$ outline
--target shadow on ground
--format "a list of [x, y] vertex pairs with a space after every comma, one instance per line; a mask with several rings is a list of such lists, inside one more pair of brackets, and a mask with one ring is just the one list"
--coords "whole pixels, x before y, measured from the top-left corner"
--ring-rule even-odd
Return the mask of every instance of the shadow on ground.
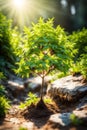
[[3, 124], [5, 117], [0, 117], [0, 125], [4, 125]]
[[49, 106], [44, 104], [44, 105], [41, 106], [37, 105], [38, 106], [32, 105], [22, 112], [22, 114], [26, 120], [31, 121], [32, 121], [37, 128], [41, 128], [48, 122], [50, 115], [54, 114], [55, 112], [54, 111], [54, 107], [53, 109], [49, 109], [52, 107]]
[[51, 122], [49, 122], [42, 128], [45, 130], [87, 130], [87, 126], [81, 125], [73, 125], [71, 124], [67, 126], [63, 126], [65, 127], [58, 125], [60, 124], [56, 123], [49, 121]]

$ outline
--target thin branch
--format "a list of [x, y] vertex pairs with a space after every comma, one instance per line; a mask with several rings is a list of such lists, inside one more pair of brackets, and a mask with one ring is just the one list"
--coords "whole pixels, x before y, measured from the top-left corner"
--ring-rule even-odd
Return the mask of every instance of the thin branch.
[[46, 72], [44, 76], [48, 75], [50, 72], [52, 70], [56, 67], [52, 66], [51, 67], [47, 72], [47, 74]]
[[36, 73], [33, 71], [31, 71], [32, 73], [42, 78], [42, 76], [40, 74]]

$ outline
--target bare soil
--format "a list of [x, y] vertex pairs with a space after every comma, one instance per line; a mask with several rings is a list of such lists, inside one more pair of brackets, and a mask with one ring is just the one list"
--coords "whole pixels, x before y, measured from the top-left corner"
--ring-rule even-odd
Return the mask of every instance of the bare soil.
[[[60, 99], [58, 99], [54, 101], [57, 101], [52, 103], [53, 104], [41, 104], [43, 105], [39, 104], [36, 106], [32, 104], [32, 105], [28, 107], [24, 110], [19, 109], [19, 103], [12, 104], [11, 108], [8, 113], [7, 113], [5, 117], [1, 118], [0, 119], [0, 130], [24, 130], [26, 129], [20, 129], [21, 127], [26, 128], [27, 128], [26, 130], [87, 130], [87, 125], [77, 125], [71, 124], [67, 126], [63, 127], [64, 126], [60, 126], [60, 124], [52, 122], [53, 121], [49, 121], [49, 119], [52, 114], [61, 113], [71, 112], [76, 109], [80, 102], [80, 98], [77, 102], [70, 102], [64, 101], [63, 103]], [[83, 108], [81, 108], [87, 111], [87, 107]], [[22, 94], [20, 97], [23, 96]], [[82, 102], [84, 101], [83, 99]], [[87, 98], [87, 95], [86, 96]], [[87, 100], [86, 101], [87, 103]]]
[[[41, 107], [38, 107], [32, 104], [29, 108], [28, 106], [25, 110], [20, 110], [18, 106], [19, 105], [13, 105], [9, 112], [6, 116], [5, 118], [0, 119], [0, 130], [19, 130], [20, 127], [28, 128], [28, 130], [87, 130], [87, 126], [83, 125], [74, 125], [70, 124], [70, 125], [64, 127], [59, 125], [60, 124], [49, 121], [50, 114], [51, 115], [56, 113], [69, 112], [70, 112], [75, 109], [78, 104], [79, 103], [73, 103], [75, 104], [69, 103], [70, 104], [58, 103], [53, 103], [51, 104], [46, 104]], [[84, 109], [87, 110], [86, 106]]]

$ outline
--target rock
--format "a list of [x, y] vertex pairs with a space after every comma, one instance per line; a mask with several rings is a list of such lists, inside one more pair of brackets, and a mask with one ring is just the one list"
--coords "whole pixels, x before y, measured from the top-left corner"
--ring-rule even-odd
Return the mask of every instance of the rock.
[[33, 130], [34, 128], [34, 123], [32, 122], [23, 122], [21, 127], [24, 128], [28, 128], [26, 129]]
[[[42, 81], [41, 77], [35, 77], [27, 79], [24, 83], [24, 87], [29, 89], [27, 90], [35, 93], [36, 93], [40, 92], [40, 88], [41, 88]], [[45, 82], [44, 89], [45, 87], [44, 92], [46, 92], [46, 88], [49, 82], [52, 78], [51, 76], [47, 76], [46, 78], [45, 76]]]
[[[84, 125], [84, 124], [87, 125], [87, 105], [85, 106], [84, 107], [84, 108], [80, 110], [75, 110], [71, 112], [62, 113], [54, 114], [50, 116], [49, 121], [53, 123], [57, 123], [61, 126], [68, 126], [70, 124], [74, 124], [75, 122], [76, 125], [80, 124], [80, 123]], [[71, 119], [71, 115], [73, 114], [74, 118]], [[77, 119], [77, 123], [76, 121]]]
[[11, 81], [13, 80], [8, 80], [7, 88], [11, 91], [12, 95], [15, 97], [19, 96], [20, 94], [24, 92], [24, 88], [23, 81], [17, 80], [18, 79], [15, 80]]
[[15, 118], [10, 118], [10, 122], [12, 122], [14, 124], [19, 124], [20, 123], [19, 119]]
[[86, 96], [80, 99], [80, 103], [77, 105], [76, 110], [84, 109], [87, 105], [87, 94]]
[[87, 125], [87, 105], [85, 105], [85, 106], [78, 110], [74, 110], [73, 113], [78, 119], [82, 121], [82, 125], [83, 124]]
[[20, 100], [18, 99], [14, 99], [12, 103], [15, 104], [20, 104]]
[[57, 123], [62, 126], [66, 126], [70, 124], [71, 123], [70, 116], [71, 113], [63, 113], [61, 114], [55, 114], [51, 115], [49, 121], [54, 122], [52, 123]]
[[56, 98], [54, 97], [59, 97], [59, 98], [64, 100], [71, 101], [76, 100], [83, 96], [87, 94], [87, 83], [84, 84], [81, 82], [83, 78], [81, 77], [83, 76], [74, 76], [74, 78], [71, 74], [70, 76], [65, 77], [57, 80], [53, 82], [53, 83], [48, 86], [47, 90], [47, 94], [51, 97]]
[[[7, 81], [3, 83], [6, 88], [6, 89], [8, 92], [7, 97], [8, 95], [8, 98], [13, 100], [15, 98], [19, 98], [19, 99], [24, 101], [24, 99], [25, 101], [24, 96], [29, 92], [37, 93], [39, 96], [40, 92], [40, 89], [42, 81], [43, 80], [39, 77], [36, 77], [30, 78], [26, 80], [23, 80], [23, 79], [10, 74], [9, 76], [9, 80], [5, 80]], [[45, 78], [45, 82], [44, 93], [46, 93], [46, 88], [48, 83], [51, 78], [50, 76]]]
[[[18, 98], [23, 101], [26, 100], [24, 98], [27, 94], [28, 93], [30, 92], [37, 93], [37, 95], [40, 95], [40, 86], [41, 88], [42, 79], [40, 77], [36, 77], [30, 78], [26, 80], [27, 79], [23, 80], [23, 79], [12, 74], [9, 74], [8, 76], [8, 80], [5, 81], [4, 80], [2, 84], [4, 85], [7, 91], [7, 92], [6, 96], [10, 99], [13, 100], [14, 98]], [[47, 76], [45, 79], [44, 93], [46, 93], [46, 89], [47, 85], [51, 78], [51, 76]]]
[[81, 118], [85, 118], [87, 121], [87, 110], [84, 110], [80, 111], [82, 110], [78, 111], [76, 110], [72, 112], [77, 116], [77, 117], [81, 119]]

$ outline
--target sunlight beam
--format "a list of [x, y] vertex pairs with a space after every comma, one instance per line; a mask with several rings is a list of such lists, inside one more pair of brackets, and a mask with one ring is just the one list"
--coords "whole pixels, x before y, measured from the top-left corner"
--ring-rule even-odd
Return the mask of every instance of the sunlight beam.
[[56, 11], [56, 4], [54, 4], [54, 1], [51, 1], [51, 2], [48, 0], [49, 1], [45, 0], [0, 0], [0, 11], [3, 11], [3, 13], [5, 9], [5, 13], [7, 10], [8, 17], [13, 19], [15, 25], [21, 26], [19, 27], [21, 28], [26, 25], [28, 26], [31, 25], [32, 22], [38, 22], [36, 21], [40, 18], [38, 17], [42, 17], [47, 18], [50, 14], [50, 17], [53, 17], [53, 15]]
[[13, 4], [15, 7], [15, 8], [19, 9], [23, 9], [23, 8], [25, 4], [25, 0], [13, 0]]

